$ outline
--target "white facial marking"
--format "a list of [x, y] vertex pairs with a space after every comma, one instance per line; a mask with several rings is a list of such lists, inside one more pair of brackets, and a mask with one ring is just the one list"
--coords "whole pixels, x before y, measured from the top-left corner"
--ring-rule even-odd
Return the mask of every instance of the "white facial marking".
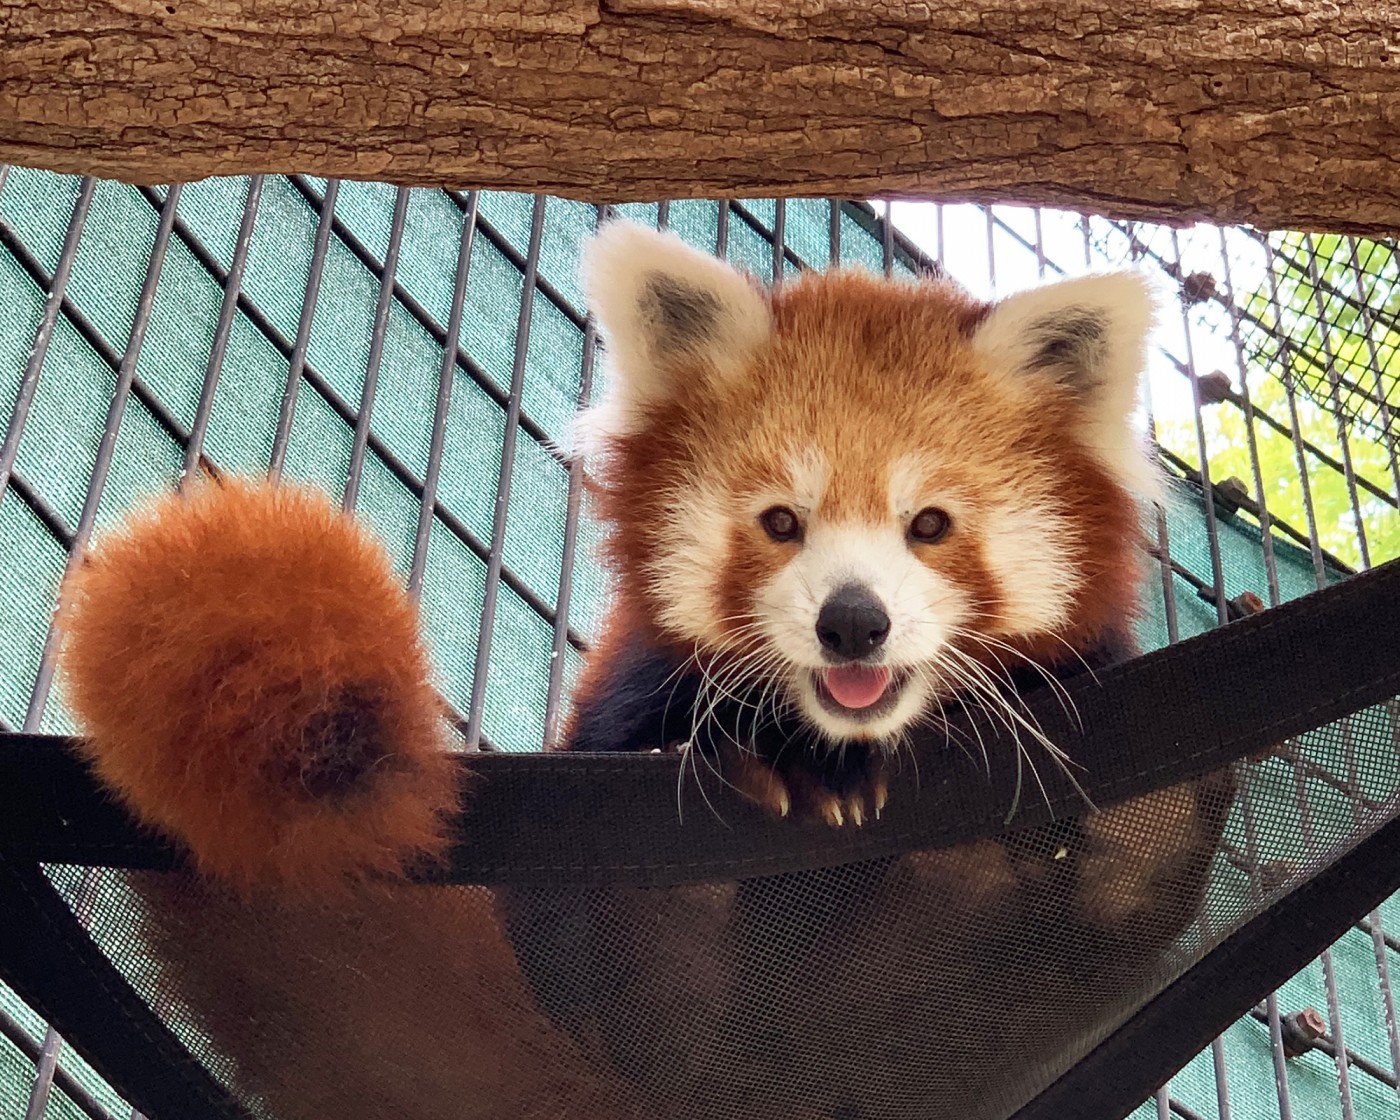
[[1009, 635], [1051, 631], [1068, 621], [1072, 599], [1080, 586], [1080, 577], [1070, 559], [1075, 534], [1072, 525], [1046, 502], [1029, 499], [1025, 504], [994, 506], [983, 515], [981, 529], [984, 542], [984, 555], [1001, 593], [1001, 630]]
[[714, 488], [697, 482], [675, 494], [665, 507], [669, 512], [663, 532], [668, 547], [655, 553], [648, 562], [648, 574], [660, 591], [664, 602], [658, 620], [665, 629], [689, 639], [720, 645], [725, 639], [720, 613], [717, 581], [724, 568], [731, 522], [730, 507], [724, 495]]
[[893, 519], [879, 524], [809, 522], [803, 549], [757, 593], [755, 611], [765, 636], [794, 666], [790, 685], [807, 720], [834, 739], [880, 739], [894, 734], [924, 709], [929, 695], [920, 672], [905, 681], [895, 703], [874, 717], [845, 717], [822, 704], [815, 693], [812, 674], [829, 666], [816, 632], [816, 619], [829, 594], [852, 582], [864, 587], [879, 600], [890, 620], [889, 634], [879, 651], [878, 662], [896, 671], [926, 667], [946, 642], [952, 628], [961, 624], [969, 614], [965, 593], [920, 562], [907, 546], [902, 524]]
[[810, 450], [804, 453], [790, 455], [787, 465], [792, 497], [799, 511], [805, 514], [818, 508], [829, 480], [829, 466], [824, 456], [818, 451]]
[[892, 515], [898, 519], [908, 518], [929, 504], [924, 500], [925, 482], [931, 472], [920, 456], [906, 455], [897, 459], [892, 466], [888, 485], [889, 507]]

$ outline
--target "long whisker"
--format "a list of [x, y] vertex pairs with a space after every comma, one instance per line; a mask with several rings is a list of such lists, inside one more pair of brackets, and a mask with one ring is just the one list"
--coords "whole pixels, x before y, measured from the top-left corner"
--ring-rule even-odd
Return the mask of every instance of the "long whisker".
[[[1083, 727], [1077, 706], [1065, 685], [1048, 670], [1033, 658], [1005, 642], [958, 627], [954, 627], [949, 630], [955, 636], [978, 643], [985, 648], [1004, 651], [1021, 659], [1040, 676], [1044, 679], [1057, 697], [1066, 716], [1074, 721], [1082, 732]], [[1008, 675], [1008, 684], [1014, 686]]]

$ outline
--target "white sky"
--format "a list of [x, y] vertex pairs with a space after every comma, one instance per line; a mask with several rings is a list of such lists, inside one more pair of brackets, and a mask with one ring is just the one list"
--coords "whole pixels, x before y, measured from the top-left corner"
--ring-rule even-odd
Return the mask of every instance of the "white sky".
[[[1036, 208], [1013, 206], [942, 205], [923, 202], [895, 202], [891, 212], [896, 227], [930, 256], [941, 259], [948, 272], [977, 295], [989, 298], [1037, 285], [1042, 279], [1042, 265], [1036, 252]], [[1151, 261], [1143, 265], [1164, 288], [1167, 311], [1158, 330], [1149, 365], [1150, 401], [1158, 419], [1192, 419], [1190, 384], [1171, 359], [1184, 362], [1192, 358], [1199, 376], [1220, 369], [1238, 386], [1241, 374], [1228, 318], [1216, 308], [1199, 306], [1190, 312], [1189, 343], [1173, 280]], [[1087, 255], [1080, 215], [1064, 211], [1040, 209], [1040, 239], [1045, 255], [1044, 280], [1131, 265], [1126, 240], [1101, 221], [1090, 225], [1093, 243]], [[1170, 262], [1176, 260], [1179, 247], [1183, 272], [1208, 271], [1224, 286], [1223, 234], [1214, 226], [1196, 226], [1178, 231], [1176, 246], [1167, 227], [1140, 225], [1137, 234]], [[1263, 248], [1239, 231], [1227, 231], [1230, 281], [1238, 292], [1249, 294], [1267, 282]]]

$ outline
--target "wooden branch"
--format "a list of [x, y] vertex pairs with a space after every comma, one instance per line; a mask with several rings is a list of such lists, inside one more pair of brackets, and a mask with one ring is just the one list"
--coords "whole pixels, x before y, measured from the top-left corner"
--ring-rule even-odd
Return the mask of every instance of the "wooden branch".
[[1058, 204], [1140, 219], [1246, 221], [1262, 226], [1381, 232], [1400, 230], [1400, 0], [968, 0], [898, 4], [887, 0], [0, 0], [0, 160], [150, 183], [247, 172], [302, 172], [405, 183], [531, 189], [602, 201], [735, 195], [900, 196]]

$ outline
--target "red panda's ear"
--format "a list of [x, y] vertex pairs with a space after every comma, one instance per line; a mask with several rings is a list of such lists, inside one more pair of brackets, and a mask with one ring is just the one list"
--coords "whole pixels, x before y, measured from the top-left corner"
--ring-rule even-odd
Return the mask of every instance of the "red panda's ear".
[[1034, 385], [1034, 379], [1048, 379], [1070, 389], [1082, 404], [1083, 442], [1098, 452], [1125, 482], [1139, 489], [1153, 489], [1145, 467], [1142, 438], [1131, 422], [1145, 368], [1147, 344], [1156, 320], [1158, 301], [1148, 277], [1137, 271], [1088, 275], [1015, 294], [995, 304], [973, 332], [972, 342], [988, 372]]
[[722, 376], [741, 369], [750, 353], [767, 339], [773, 327], [767, 297], [756, 283], [720, 260], [685, 243], [679, 236], [616, 220], [603, 227], [583, 248], [583, 285], [607, 352], [610, 402], [621, 413], [633, 413], [638, 406], [668, 398], [681, 367], [691, 376], [698, 367]]

